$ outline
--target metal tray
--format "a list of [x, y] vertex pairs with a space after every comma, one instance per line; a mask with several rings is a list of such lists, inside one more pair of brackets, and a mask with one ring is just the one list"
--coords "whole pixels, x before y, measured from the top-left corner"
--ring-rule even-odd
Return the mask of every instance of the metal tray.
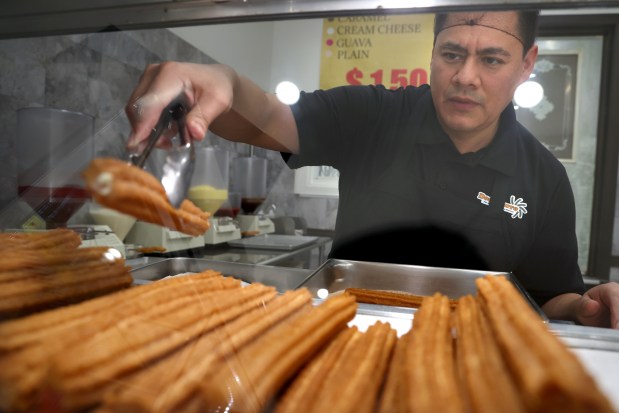
[[234, 277], [249, 283], [258, 282], [275, 287], [280, 292], [295, 289], [310, 274], [312, 270], [269, 266], [258, 266], [249, 264], [222, 262], [191, 258], [168, 258], [144, 265], [131, 271], [135, 284], [142, 284], [161, 279], [167, 276], [190, 272], [198, 272], [210, 269], [218, 271], [225, 275]]
[[486, 275], [503, 275], [510, 280], [536, 312], [540, 314], [544, 320], [548, 321], [539, 307], [511, 273], [443, 268], [346, 260], [329, 259], [311, 274], [299, 287], [307, 287], [316, 299], [324, 299], [329, 295], [350, 288], [359, 288], [379, 290], [399, 291], [419, 295], [430, 295], [439, 292], [453, 299], [469, 294], [475, 295], [477, 291], [475, 280]]

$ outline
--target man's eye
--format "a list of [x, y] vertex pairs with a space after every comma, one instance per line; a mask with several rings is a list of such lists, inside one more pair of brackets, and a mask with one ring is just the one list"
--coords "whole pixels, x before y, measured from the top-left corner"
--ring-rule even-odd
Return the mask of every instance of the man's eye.
[[443, 54], [443, 58], [448, 61], [455, 61], [461, 59], [461, 57], [460, 55], [455, 53], [446, 52], [444, 53]]
[[499, 65], [504, 63], [502, 60], [494, 57], [484, 57], [483, 59], [484, 63], [489, 64], [487, 65], [494, 66]]

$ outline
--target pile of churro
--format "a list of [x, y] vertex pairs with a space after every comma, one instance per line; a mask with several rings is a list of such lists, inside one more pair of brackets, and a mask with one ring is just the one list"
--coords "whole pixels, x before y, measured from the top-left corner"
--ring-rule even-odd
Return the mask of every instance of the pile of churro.
[[97, 158], [92, 161], [82, 174], [88, 189], [96, 202], [107, 207], [134, 217], [142, 221], [155, 224], [195, 236], [203, 235], [210, 227], [210, 214], [203, 211], [186, 198], [178, 208], [174, 208], [168, 200], [163, 185], [152, 175], [138, 167], [114, 158]]
[[80, 248], [81, 238], [76, 232], [68, 229], [54, 229], [56, 230], [33, 232], [8, 232], [0, 233], [0, 253], [2, 260], [0, 267], [0, 321], [27, 315], [39, 311], [77, 302], [124, 288], [132, 285], [132, 278], [126, 265], [120, 254], [111, 254], [108, 247], [98, 247]]
[[7, 412], [244, 412], [369, 412], [613, 412], [612, 407], [574, 355], [550, 331], [505, 277], [489, 276], [478, 280], [478, 295], [462, 297], [454, 308], [442, 294], [425, 297], [413, 320], [412, 328], [400, 338], [389, 324], [380, 320], [363, 332], [353, 325], [358, 305], [351, 294], [334, 295], [316, 306], [306, 288], [280, 294], [273, 288], [256, 283], [243, 287], [241, 281], [212, 271], [172, 277], [77, 304], [0, 324], [0, 411]]

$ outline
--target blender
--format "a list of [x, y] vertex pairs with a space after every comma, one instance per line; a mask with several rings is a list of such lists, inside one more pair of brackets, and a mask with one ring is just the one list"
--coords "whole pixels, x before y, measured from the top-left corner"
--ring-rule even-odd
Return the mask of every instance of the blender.
[[242, 212], [237, 217], [242, 235], [248, 236], [271, 233], [275, 231], [273, 222], [267, 217], [262, 214], [254, 213], [266, 198], [266, 189], [267, 159], [253, 156], [253, 152], [249, 156], [235, 158], [233, 161], [233, 176], [234, 174], [233, 186], [234, 192], [241, 193], [241, 208]]
[[18, 196], [31, 207], [33, 211], [44, 223], [45, 229], [66, 227], [69, 220], [90, 198], [83, 184], [80, 173], [93, 158], [94, 117], [83, 113], [53, 108], [34, 107], [17, 109]]
[[241, 232], [233, 216], [217, 216], [216, 212], [225, 204], [229, 202], [229, 155], [228, 151], [214, 147], [201, 147], [196, 149], [196, 161], [195, 168], [187, 197], [202, 210], [211, 214], [210, 228], [204, 235], [204, 244], [218, 244], [241, 238]]

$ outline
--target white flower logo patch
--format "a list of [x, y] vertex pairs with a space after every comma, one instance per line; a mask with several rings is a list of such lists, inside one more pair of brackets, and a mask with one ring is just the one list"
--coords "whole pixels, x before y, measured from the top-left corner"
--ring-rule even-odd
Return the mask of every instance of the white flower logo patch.
[[527, 203], [524, 202], [522, 198], [517, 198], [513, 195], [510, 196], [510, 201], [504, 203], [503, 210], [511, 215], [512, 220], [513, 219], [517, 218], [521, 220], [527, 212]]

